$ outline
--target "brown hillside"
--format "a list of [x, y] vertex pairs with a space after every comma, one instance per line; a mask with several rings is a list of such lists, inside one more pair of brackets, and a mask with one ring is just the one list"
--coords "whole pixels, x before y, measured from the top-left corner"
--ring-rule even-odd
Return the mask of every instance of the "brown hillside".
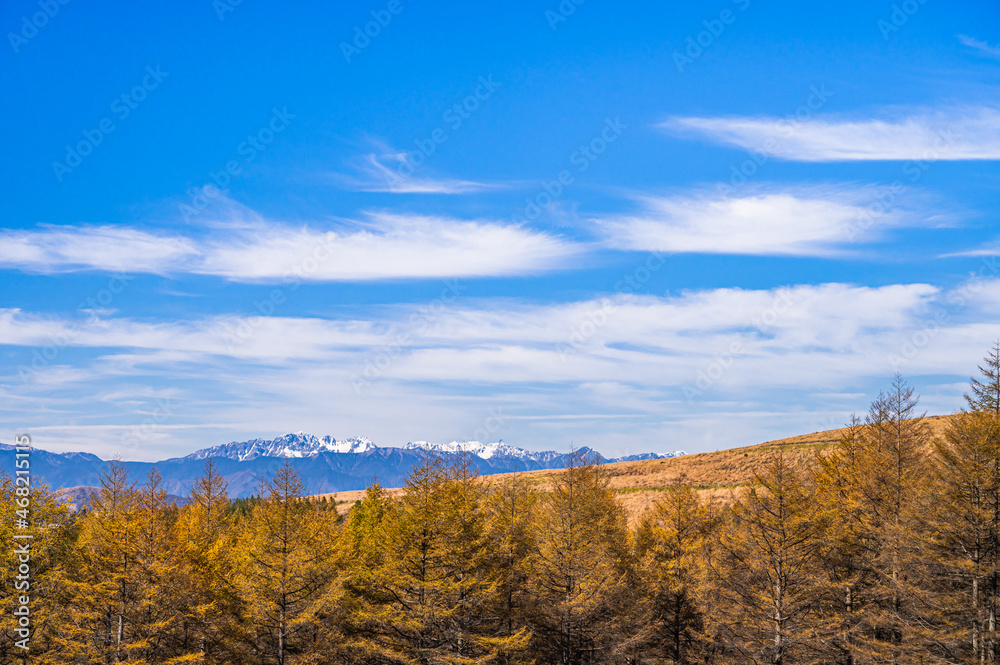
[[[611, 485], [621, 496], [622, 501], [632, 520], [637, 520], [666, 488], [680, 484], [695, 487], [706, 497], [728, 500], [733, 490], [748, 483], [755, 473], [762, 473], [775, 458], [780, 450], [798, 468], [805, 469], [812, 463], [818, 452], [835, 445], [839, 440], [844, 430], [836, 429], [765, 442], [753, 445], [714, 452], [698, 453], [667, 459], [614, 463], [602, 467], [609, 475]], [[539, 470], [519, 473], [539, 489], [546, 491], [560, 470]], [[363, 490], [322, 495], [337, 502], [342, 512], [346, 512], [353, 503], [363, 496]], [[948, 416], [927, 416], [926, 421], [935, 437], [942, 436]], [[506, 474], [486, 477], [491, 481], [503, 478]]]

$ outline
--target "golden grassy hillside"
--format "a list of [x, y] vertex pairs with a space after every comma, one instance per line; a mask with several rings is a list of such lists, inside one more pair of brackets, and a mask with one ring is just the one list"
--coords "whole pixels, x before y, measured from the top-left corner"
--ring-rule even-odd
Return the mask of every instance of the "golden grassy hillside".
[[[601, 467], [608, 473], [611, 486], [619, 493], [632, 521], [636, 521], [666, 488], [680, 484], [697, 488], [703, 496], [726, 500], [730, 497], [733, 490], [748, 483], [755, 473], [761, 473], [773, 462], [779, 451], [798, 468], [803, 469], [813, 463], [817, 453], [834, 445], [839, 441], [844, 430], [836, 429], [765, 442], [753, 445], [714, 452], [698, 453], [667, 459], [614, 463]], [[550, 487], [560, 470], [541, 470], [518, 473], [543, 492]], [[320, 495], [336, 501], [342, 512], [346, 512], [353, 503], [363, 496], [363, 490]], [[925, 420], [936, 438], [942, 434], [946, 424], [947, 416], [927, 416]], [[487, 477], [488, 481], [500, 480], [510, 473]]]
[[[765, 442], [758, 444], [713, 452], [699, 453], [668, 459], [609, 464], [603, 467], [609, 475], [611, 486], [621, 494], [622, 501], [632, 520], [636, 520], [656, 499], [660, 492], [671, 486], [684, 485], [696, 487], [703, 496], [725, 500], [729, 498], [733, 490], [747, 484], [755, 473], [761, 473], [773, 462], [780, 450], [796, 468], [805, 469], [812, 463], [819, 452], [834, 445], [839, 441], [844, 430], [836, 429]], [[546, 489], [559, 471], [553, 470], [523, 472], [538, 489]], [[942, 434], [946, 424], [947, 416], [927, 416], [925, 420], [935, 438]]]

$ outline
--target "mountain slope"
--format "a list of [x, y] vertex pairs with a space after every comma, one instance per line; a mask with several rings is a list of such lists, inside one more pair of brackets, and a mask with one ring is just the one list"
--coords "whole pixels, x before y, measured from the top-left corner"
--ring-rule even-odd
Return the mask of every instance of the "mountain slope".
[[[733, 491], [750, 482], [755, 473], [763, 473], [780, 453], [791, 465], [803, 469], [812, 464], [817, 454], [836, 445], [845, 429], [835, 429], [780, 439], [757, 444], [713, 452], [697, 453], [674, 457], [643, 460], [624, 460], [607, 464], [603, 469], [608, 473], [611, 486], [619, 495], [631, 519], [635, 521], [667, 488], [678, 485], [694, 486], [704, 495], [727, 501]], [[519, 474], [537, 488], [544, 491], [550, 488], [559, 471], [550, 469], [525, 471]], [[925, 418], [933, 436], [942, 437], [948, 416], [929, 416]], [[364, 492], [341, 492], [327, 495], [345, 509]], [[494, 476], [495, 481], [504, 476]]]

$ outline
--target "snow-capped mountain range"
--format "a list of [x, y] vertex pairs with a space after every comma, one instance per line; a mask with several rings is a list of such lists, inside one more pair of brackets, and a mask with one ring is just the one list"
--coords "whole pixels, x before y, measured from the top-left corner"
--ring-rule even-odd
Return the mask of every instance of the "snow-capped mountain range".
[[[293, 458], [313, 457], [322, 453], [362, 453], [381, 448], [364, 436], [340, 440], [327, 436], [319, 437], [304, 432], [286, 433], [274, 439], [254, 439], [242, 442], [232, 442], [200, 450], [181, 459], [192, 460], [215, 458], [225, 458], [241, 462], [254, 460], [262, 457]], [[516, 447], [499, 440], [491, 443], [472, 441], [444, 443], [435, 443], [424, 441], [409, 442], [401, 446], [387, 446], [409, 450], [425, 450], [443, 454], [464, 452], [486, 460], [517, 460], [534, 462], [545, 465], [566, 454], [553, 451], [531, 451]], [[651, 459], [668, 458], [685, 454], [682, 450], [664, 454], [644, 453], [613, 458], [598, 457], [605, 463]]]
[[364, 437], [337, 440], [330, 436], [319, 437], [301, 432], [285, 434], [272, 440], [257, 439], [241, 442], [233, 442], [199, 450], [183, 459], [206, 459], [212, 457], [218, 457], [241, 461], [249, 461], [262, 457], [288, 457], [297, 458], [313, 456], [323, 452], [342, 453], [362, 453], [378, 447], [371, 440]]
[[[375, 480], [388, 488], [403, 486], [411, 470], [423, 463], [428, 455], [447, 457], [465, 451], [474, 457], [472, 461], [480, 474], [485, 475], [533, 470], [566, 468], [574, 462], [570, 452], [528, 451], [501, 441], [484, 443], [474, 441], [443, 444], [417, 441], [398, 446], [381, 447], [364, 437], [340, 440], [297, 432], [273, 438], [234, 442], [203, 449], [184, 457], [152, 462], [118, 461], [136, 482], [142, 482], [154, 467], [160, 473], [165, 491], [178, 497], [185, 497], [203, 473], [207, 458], [214, 458], [217, 472], [226, 480], [230, 497], [250, 496], [261, 491], [263, 481], [268, 481], [287, 458], [297, 471], [308, 493], [313, 494], [363, 489]], [[79, 452], [57, 453], [36, 449], [32, 454], [31, 464], [33, 481], [46, 482], [51, 488], [95, 488], [101, 484], [102, 475], [108, 471], [110, 463], [92, 454]], [[655, 459], [683, 454], [679, 451], [663, 455], [647, 453], [607, 459], [589, 448], [581, 447], [577, 451], [596, 463]], [[0, 468], [14, 468], [16, 451], [13, 446], [0, 443]]]

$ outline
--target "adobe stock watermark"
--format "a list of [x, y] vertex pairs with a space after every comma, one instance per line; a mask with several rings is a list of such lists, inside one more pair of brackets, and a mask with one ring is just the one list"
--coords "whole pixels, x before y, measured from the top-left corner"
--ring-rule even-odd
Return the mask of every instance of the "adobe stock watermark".
[[389, 368], [415, 340], [425, 334], [432, 325], [437, 322], [465, 289], [457, 280], [444, 280], [444, 287], [437, 298], [427, 305], [420, 306], [407, 320], [405, 327], [394, 331], [389, 335], [390, 341], [371, 354], [360, 374], [351, 374], [350, 381], [355, 394], [360, 396], [364, 390], [385, 373]]
[[123, 448], [137, 448], [141, 443], [145, 443], [167, 420], [175, 414], [176, 404], [167, 399], [156, 399], [154, 407], [141, 422], [122, 432], [120, 443]]
[[32, 522], [31, 516], [32, 490], [30, 460], [32, 449], [30, 435], [15, 435], [14, 516], [14, 543], [13, 554], [16, 565], [13, 588], [16, 592], [13, 614], [16, 625], [15, 631], [20, 639], [14, 642], [16, 647], [25, 651], [29, 651], [29, 643], [32, 632], [31, 609], [31, 585], [32, 581], [31, 558], [31, 543], [34, 535], [29, 533]]
[[435, 153], [438, 147], [446, 142], [480, 107], [482, 103], [488, 100], [501, 85], [490, 75], [480, 76], [467, 95], [447, 108], [442, 115], [443, 125], [433, 129], [426, 138], [418, 138], [414, 140], [415, 150], [404, 153], [395, 171], [385, 169], [384, 176], [387, 184], [394, 188], [402, 184]]
[[781, 289], [776, 292], [771, 305], [750, 320], [746, 327], [741, 332], [741, 338], [733, 341], [725, 351], [717, 354], [698, 372], [694, 381], [681, 386], [686, 401], [690, 404], [710, 390], [733, 366], [746, 350], [744, 337], [754, 332], [766, 333], [785, 314], [790, 311], [795, 304], [788, 289]]
[[[906, 191], [906, 182], [901, 178], [897, 178], [878, 195], [875, 200], [859, 212], [856, 220], [847, 228], [846, 235], [852, 241], [875, 224], [877, 216], [886, 214], [897, 202], [898, 197]], [[934, 163], [943, 157], [958, 138], [953, 127], [949, 126], [946, 130], [939, 132], [934, 144], [930, 149], [924, 151], [920, 159], [906, 161], [902, 168], [902, 172], [911, 184], [918, 182]]]
[[[706, 50], [712, 47], [729, 26], [736, 22], [738, 14], [728, 7], [719, 12], [717, 17], [703, 21], [704, 30], [686, 38], [686, 45], [681, 51], [675, 50], [673, 54], [673, 60], [679, 73], [684, 73], [685, 69], [703, 55]], [[733, 4], [737, 6], [740, 11], [746, 11], [751, 4], [751, 0], [731, 0]]]
[[220, 199], [223, 191], [235, 176], [242, 175], [244, 167], [252, 162], [274, 142], [276, 136], [285, 130], [296, 116], [283, 107], [280, 111], [276, 108], [272, 108], [272, 115], [262, 128], [247, 136], [236, 148], [236, 158], [227, 160], [224, 166], [216, 171], [209, 171], [208, 177], [211, 182], [188, 190], [189, 203], [178, 204], [184, 222], [188, 222], [209, 207], [211, 199]]
[[584, 320], [574, 327], [566, 342], [558, 344], [556, 349], [561, 361], [565, 363], [570, 355], [578, 353], [597, 333], [619, 309], [622, 304], [631, 300], [639, 289], [649, 281], [654, 273], [661, 269], [666, 261], [659, 252], [651, 252], [644, 263], [616, 281], [614, 299], [602, 298], [598, 306], [591, 309], [584, 316]]
[[487, 409], [487, 415], [481, 426], [472, 431], [471, 438], [466, 438], [466, 441], [477, 441], [483, 443], [490, 443], [489, 439], [503, 428], [508, 419], [504, 414], [502, 407], [498, 407]]
[[926, 4], [927, 0], [904, 0], [903, 2], [891, 5], [891, 10], [888, 19], [881, 18], [876, 22], [876, 26], [881, 34], [884, 41], [887, 41], [897, 32]]
[[[946, 310], [937, 308], [929, 318], [924, 319], [920, 328], [906, 335], [895, 353], [887, 353], [887, 361], [894, 372], [898, 371], [914, 360], [928, 347], [945, 325], [951, 321], [952, 317]], [[974, 300], [982, 290], [987, 277], [995, 277], [1000, 270], [1000, 265], [996, 256], [983, 258], [980, 266], [961, 287], [949, 293], [946, 299], [947, 304], [962, 308]]]
[[[575, 183], [576, 176], [569, 168], [560, 170], [552, 181], [542, 180], [541, 190], [534, 195], [525, 197], [525, 206], [510, 217], [515, 223], [522, 223], [538, 218], [542, 213], [543, 209], [555, 203], [569, 186]], [[578, 147], [569, 157], [569, 162], [575, 169], [577, 174], [585, 172], [608, 148], [612, 144], [617, 141], [628, 126], [617, 117], [613, 120], [607, 117], [600, 132], [588, 142]]]
[[[503, 412], [503, 407], [499, 406], [487, 409], [487, 415], [484, 419], [481, 425], [471, 432], [471, 435], [466, 434], [452, 442], [462, 444], [460, 452], [464, 455], [471, 455], [467, 444], [472, 443], [492, 443], [491, 438], [502, 429], [508, 418]], [[432, 449], [429, 446], [421, 449], [428, 451]]]
[[57, 15], [62, 7], [68, 4], [71, 0], [40, 0], [37, 4], [40, 10], [28, 16], [22, 16], [20, 29], [17, 33], [10, 31], [6, 35], [15, 55], [19, 53], [22, 46], [26, 45], [29, 41], [39, 34], [39, 30], [48, 25], [49, 21]]
[[[758, 148], [746, 150], [748, 157], [738, 164], [731, 165], [729, 183], [719, 183], [717, 189], [720, 195], [727, 198], [735, 195], [739, 189], [758, 173], [763, 166], [770, 161], [774, 154], [782, 145], [781, 139], [770, 137]], [[801, 124], [812, 118], [815, 113], [821, 109], [834, 94], [826, 88], [825, 84], [811, 85], [806, 100], [792, 112], [786, 115], [777, 122], [785, 139], [790, 138], [798, 129]]]
[[23, 385], [27, 385], [35, 375], [47, 369], [57, 358], [64, 349], [71, 345], [82, 332], [85, 326], [98, 321], [98, 312], [110, 306], [117, 295], [122, 293], [134, 276], [118, 273], [111, 276], [104, 287], [78, 305], [77, 312], [89, 315], [84, 323], [69, 323], [58, 333], [49, 336], [49, 344], [32, 349], [32, 358], [30, 364], [18, 366], [18, 375]]
[[283, 277], [284, 286], [271, 289], [266, 298], [253, 301], [253, 308], [257, 314], [239, 317], [235, 325], [223, 323], [226, 345], [228, 353], [235, 353], [236, 347], [250, 339], [263, 324], [266, 318], [272, 316], [287, 300], [286, 290], [295, 292], [300, 286], [302, 282], [315, 273], [322, 264], [332, 259], [335, 255], [337, 238], [336, 234], [330, 233], [323, 236], [323, 239], [315, 244], [309, 254], [298, 261]]
[[226, 15], [234, 11], [244, 0], [213, 0], [212, 6], [215, 11], [220, 22], [225, 21]]
[[930, 318], [924, 320], [921, 328], [905, 336], [897, 352], [887, 354], [887, 360], [893, 370], [897, 371], [908, 364], [917, 357], [922, 350], [926, 348], [937, 335], [941, 328], [951, 320], [951, 316], [944, 310], [936, 310]]
[[561, 0], [554, 11], [550, 9], [545, 11], [544, 16], [553, 31], [557, 29], [560, 23], [565, 22], [570, 16], [574, 14], [577, 8], [585, 2], [585, 0]]
[[816, 428], [816, 432], [822, 432], [841, 429], [847, 427], [851, 424], [849, 419], [845, 420], [842, 416], [830, 415], [829, 416], [822, 418], [814, 425]]
[[[83, 159], [89, 156], [116, 128], [115, 121], [110, 117], [105, 117], [97, 123], [95, 129], [82, 129], [83, 139], [74, 145], [66, 145], [66, 155], [62, 161], [52, 161], [52, 168], [57, 181], [62, 183], [65, 176], [71, 173], [82, 164]], [[131, 114], [147, 97], [149, 93], [156, 89], [170, 73], [161, 71], [161, 66], [157, 65], [154, 69], [151, 65], [145, 68], [146, 73], [140, 83], [118, 97], [110, 105], [110, 111], [121, 121], [126, 120]]]
[[385, 8], [371, 11], [372, 20], [360, 25], [355, 25], [353, 37], [350, 43], [342, 41], [339, 46], [348, 64], [372, 43], [373, 39], [377, 38], [391, 23], [394, 17], [403, 12], [404, 6], [401, 0], [389, 0]]

